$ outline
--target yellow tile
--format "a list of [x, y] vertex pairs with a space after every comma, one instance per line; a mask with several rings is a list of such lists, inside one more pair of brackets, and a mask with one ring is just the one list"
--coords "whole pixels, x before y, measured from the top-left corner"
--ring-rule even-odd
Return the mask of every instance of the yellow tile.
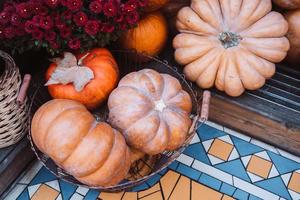
[[164, 198], [167, 199], [168, 199], [173, 189], [176, 184], [177, 180], [178, 180], [180, 175], [178, 173], [172, 172], [174, 171], [169, 170], [161, 179], [160, 181], [163, 192]]
[[190, 194], [191, 184], [191, 180], [188, 178], [184, 176], [181, 176], [172, 193], [170, 197], [170, 200], [190, 200]]
[[56, 190], [46, 185], [42, 184], [36, 192], [31, 199], [32, 200], [55, 200], [59, 194], [60, 193]]
[[221, 199], [224, 200], [236, 200], [232, 197], [228, 196], [224, 194], [223, 198]]
[[137, 192], [126, 192], [123, 197], [122, 200], [137, 200]]
[[295, 171], [292, 175], [292, 176], [289, 183], [288, 188], [298, 193], [300, 193], [300, 173], [297, 173]]
[[259, 157], [254, 155], [255, 156], [252, 156], [250, 160], [248, 165], [247, 170], [248, 171], [254, 174], [264, 178], [268, 178], [268, 176], [272, 166], [272, 164], [271, 162]]
[[124, 190], [123, 192], [113, 193], [108, 193], [104, 192], [100, 193], [99, 198], [103, 200], [121, 200], [122, 197], [124, 193]]
[[215, 139], [210, 148], [208, 153], [212, 155], [225, 161], [227, 161], [232, 151], [233, 147], [233, 145], [225, 142], [219, 139]]
[[163, 200], [163, 197], [161, 192], [159, 191], [157, 192], [156, 192], [150, 195], [144, 197], [139, 200]]
[[200, 184], [193, 181], [192, 182], [192, 193], [191, 191], [192, 196], [191, 200], [221, 200], [222, 198], [222, 194], [212, 189]]
[[149, 194], [159, 191], [160, 189], [159, 183], [157, 183], [157, 184], [150, 188], [144, 191], [142, 191], [138, 193], [138, 197], [141, 198]]

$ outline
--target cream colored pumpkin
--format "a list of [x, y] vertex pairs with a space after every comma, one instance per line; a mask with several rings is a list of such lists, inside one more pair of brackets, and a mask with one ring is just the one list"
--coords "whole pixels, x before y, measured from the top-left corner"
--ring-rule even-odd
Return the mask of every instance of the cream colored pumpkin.
[[92, 114], [81, 104], [72, 100], [60, 99], [56, 99], [48, 102], [41, 106], [35, 114], [32, 120], [31, 132], [33, 140], [37, 147], [44, 153], [50, 156], [52, 160], [80, 181], [90, 186], [111, 186], [116, 184], [125, 178], [129, 170], [131, 163], [130, 151], [122, 135], [108, 124], [101, 122], [97, 122]]
[[188, 79], [195, 82], [202, 88], [209, 88], [215, 85], [219, 90], [224, 91], [229, 95], [234, 96], [238, 96], [242, 94], [245, 89], [254, 90], [263, 86], [266, 79], [271, 77], [275, 72], [275, 63], [282, 61], [286, 56], [289, 46], [289, 42], [285, 36], [288, 30], [288, 24], [282, 15], [277, 12], [271, 11], [272, 7], [271, 0], [192, 0], [191, 6], [182, 8], [178, 13], [176, 25], [180, 33], [174, 38], [173, 43], [175, 50], [175, 58], [178, 63], [185, 65], [184, 72]]
[[183, 90], [179, 81], [175, 78], [166, 74], [162, 74], [150, 69], [146, 69], [140, 71], [131, 73], [122, 78], [117, 88], [111, 94], [108, 101], [109, 113], [109, 120], [111, 124], [119, 129], [124, 135], [128, 144], [141, 151], [152, 155], [160, 153], [166, 150], [174, 150], [182, 145], [185, 140], [191, 125], [190, 115], [192, 104], [189, 94]]

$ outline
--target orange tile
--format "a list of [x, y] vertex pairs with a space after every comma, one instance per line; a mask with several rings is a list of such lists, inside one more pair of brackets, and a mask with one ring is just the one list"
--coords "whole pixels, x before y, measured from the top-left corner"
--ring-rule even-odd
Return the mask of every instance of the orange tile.
[[126, 192], [123, 197], [122, 200], [137, 200], [137, 192]]
[[161, 191], [157, 191], [159, 192], [156, 192], [150, 195], [144, 197], [139, 200], [163, 200], [163, 197]]
[[100, 192], [99, 198], [103, 200], [121, 200], [122, 196], [123, 196], [124, 192], [114, 193], [110, 193], [102, 192], [101, 194]]
[[222, 198], [222, 194], [212, 189], [200, 184], [193, 181], [192, 182], [192, 190], [191, 194], [192, 196], [191, 200], [221, 200]]
[[188, 178], [184, 176], [181, 176], [172, 193], [170, 197], [170, 200], [190, 200], [190, 194], [191, 184], [191, 180]]
[[157, 184], [150, 188], [144, 191], [138, 192], [138, 198], [141, 198], [145, 196], [155, 192], [160, 191], [160, 187], [158, 182]]
[[233, 149], [233, 145], [225, 142], [219, 139], [215, 139], [212, 144], [210, 148], [208, 153], [212, 155], [225, 161], [227, 161]]
[[161, 178], [161, 180], [160, 181], [163, 193], [165, 199], [168, 199], [173, 189], [176, 184], [177, 180], [178, 180], [180, 175], [179, 174], [174, 172], [170, 170]]
[[223, 198], [221, 199], [224, 200], [236, 200], [234, 198], [224, 194]]
[[300, 173], [294, 172], [291, 177], [288, 187], [290, 189], [298, 193], [300, 193]]
[[248, 171], [254, 174], [264, 178], [268, 178], [268, 176], [272, 166], [272, 164], [271, 162], [259, 157], [254, 155], [255, 156], [252, 156], [249, 162], [247, 167], [247, 171]]
[[59, 194], [60, 193], [56, 190], [46, 185], [42, 184], [36, 192], [31, 199], [32, 200], [55, 200]]

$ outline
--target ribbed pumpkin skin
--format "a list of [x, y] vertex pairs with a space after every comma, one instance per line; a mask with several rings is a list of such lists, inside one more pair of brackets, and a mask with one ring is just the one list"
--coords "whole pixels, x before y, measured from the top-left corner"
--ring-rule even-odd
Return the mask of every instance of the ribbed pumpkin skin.
[[288, 22], [289, 26], [289, 30], [287, 36], [288, 40], [289, 39], [291, 47], [289, 51], [286, 59], [289, 63], [293, 64], [298, 65], [300, 64], [300, 9], [295, 10], [291, 11], [290, 11], [285, 14], [285, 17]]
[[155, 56], [161, 51], [164, 46], [167, 39], [168, 34], [167, 25], [166, 21], [164, 17], [159, 11], [151, 13], [147, 13], [138, 23], [137, 27], [130, 29], [124, 33], [120, 40], [123, 48], [128, 49], [133, 49], [137, 50], [137, 52], [141, 53], [145, 53], [151, 56]]
[[185, 140], [191, 125], [190, 115], [192, 104], [189, 94], [183, 90], [178, 80], [171, 76], [166, 74], [161, 74], [153, 70], [146, 69], [140, 71], [131, 73], [122, 78], [117, 88], [111, 94], [108, 101], [109, 113], [109, 122], [120, 130], [125, 137], [128, 144], [136, 149], [148, 154], [154, 155], [162, 152], [165, 150], [174, 150], [181, 146]]
[[218, 89], [225, 92], [231, 96], [238, 96], [242, 94], [245, 89], [252, 90], [258, 89], [264, 85], [266, 80], [274, 75], [275, 71], [275, 63], [282, 61], [286, 56], [289, 49], [289, 42], [285, 36], [288, 30], [288, 23], [280, 13], [271, 10], [272, 6], [271, 0], [192, 0], [190, 7], [185, 7], [180, 10], [177, 16], [176, 26], [180, 33], [173, 39], [173, 46], [175, 49], [175, 58], [177, 62], [185, 66], [184, 73], [189, 80], [196, 82], [199, 87], [204, 88], [209, 88], [214, 86]]
[[286, 9], [295, 9], [300, 8], [300, 0], [273, 0], [274, 3], [280, 7]]
[[146, 12], [150, 12], [155, 11], [161, 8], [168, 3], [169, 0], [149, 0], [147, 6], [144, 8]]
[[32, 120], [31, 127], [31, 132], [33, 140], [36, 145], [41, 151], [49, 156], [59, 166], [63, 168], [81, 182], [91, 186], [109, 186], [114, 185], [124, 179], [128, 172], [131, 164], [130, 151], [122, 135], [107, 124], [102, 122], [98, 123], [90, 112], [81, 104], [71, 100], [56, 99], [48, 102], [41, 106], [35, 114]]
[[[63, 85], [61, 84], [49, 85], [48, 90], [50, 94], [53, 98], [60, 99], [69, 99], [78, 101], [85, 105], [88, 109], [93, 109], [100, 105], [104, 101], [105, 101], [112, 90], [116, 87], [119, 75], [118, 66], [111, 53], [107, 49], [101, 48], [90, 50], [88, 57], [83, 59], [83, 65], [87, 66], [93, 71], [95, 78], [90, 81], [81, 92], [77, 92], [72, 84]], [[46, 80], [50, 80], [49, 79], [56, 68], [56, 64], [52, 63], [49, 67], [46, 73]]]

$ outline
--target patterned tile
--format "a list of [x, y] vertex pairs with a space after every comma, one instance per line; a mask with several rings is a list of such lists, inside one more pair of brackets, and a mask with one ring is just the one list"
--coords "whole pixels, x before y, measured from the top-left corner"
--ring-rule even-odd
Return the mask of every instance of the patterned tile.
[[198, 129], [198, 130], [190, 145], [179, 158], [168, 167], [142, 184], [133, 188], [132, 191], [116, 193], [101, 193], [96, 190], [91, 190], [87, 188], [79, 187], [58, 179], [37, 161], [24, 175], [4, 200], [30, 200], [35, 199], [50, 200], [97, 200], [101, 199], [106, 200], [157, 200], [164, 199], [179, 200], [183, 199], [210, 200], [221, 200], [244, 199], [254, 200], [263, 199], [277, 200], [290, 199], [300, 199], [300, 158], [291, 154], [227, 128], [212, 122], [208, 122]]

